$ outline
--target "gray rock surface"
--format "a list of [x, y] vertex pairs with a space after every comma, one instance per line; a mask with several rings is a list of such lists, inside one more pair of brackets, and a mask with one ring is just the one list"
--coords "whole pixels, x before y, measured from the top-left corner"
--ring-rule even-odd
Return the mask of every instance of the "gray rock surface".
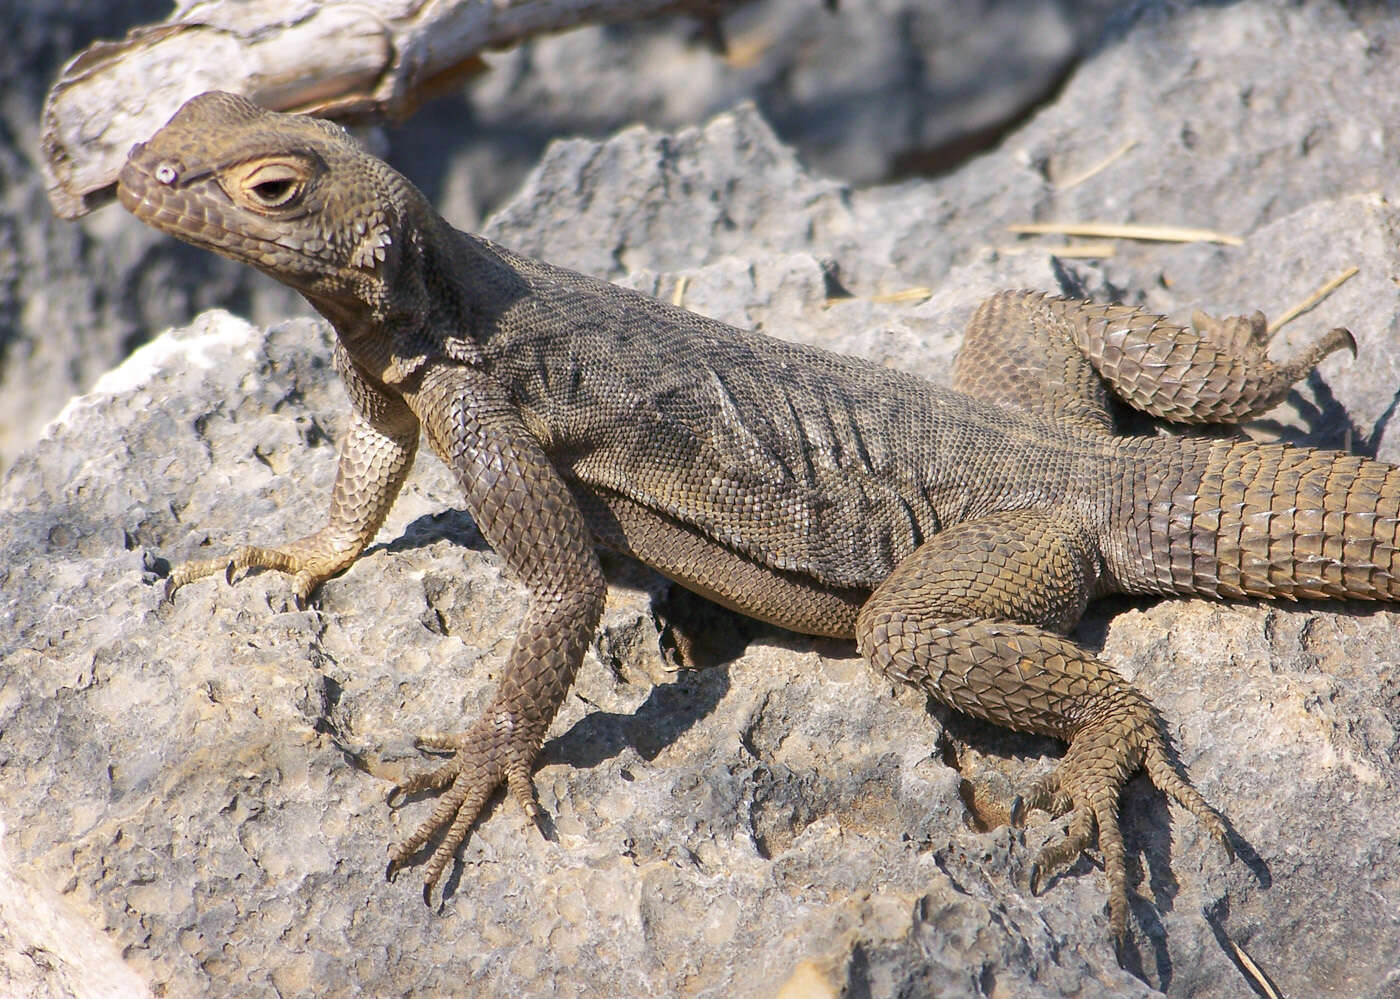
[[[1094, 44], [1119, 4], [1103, 0], [971, 0], [933, 4], [918, 0], [841, 0], [830, 9], [820, 0], [757, 0], [728, 11], [721, 22], [727, 53], [706, 44], [695, 20], [683, 17], [610, 27], [590, 27], [536, 40], [487, 59], [493, 69], [467, 86], [463, 101], [425, 110], [440, 126], [429, 132], [416, 121], [403, 150], [407, 155], [422, 139], [439, 144], [424, 150], [416, 178], [460, 225], [475, 226], [485, 209], [499, 205], [552, 139], [562, 136], [603, 137], [634, 121], [669, 130], [688, 126], [749, 98], [806, 163], [828, 175], [861, 185], [952, 167], [1049, 97], [1079, 56]], [[451, 151], [443, 156], [441, 137], [451, 136]]]
[[[1231, 818], [1241, 859], [1233, 864], [1140, 780], [1125, 793], [1125, 834], [1137, 876], [1136, 937], [1122, 969], [1107, 939], [1101, 871], [1083, 859], [1034, 898], [1025, 887], [1029, 859], [1062, 825], [1037, 814], [1028, 829], [978, 831], [962, 799], [966, 780], [1002, 796], [1053, 764], [1056, 746], [954, 718], [872, 677], [847, 644], [789, 636], [684, 602], [653, 575], [620, 565], [601, 632], [547, 744], [537, 781], [553, 838], [537, 835], [509, 802], [497, 806], [470, 839], [441, 911], [423, 907], [414, 870], [384, 882], [385, 846], [427, 814], [426, 798], [388, 809], [382, 777], [417, 765], [411, 734], [463, 725], [488, 698], [523, 601], [465, 515], [443, 467], [425, 458], [374, 548], [303, 612], [288, 608], [285, 582], [269, 575], [189, 586], [172, 607], [159, 601], [163, 563], [312, 529], [323, 516], [344, 409], [322, 324], [298, 319], [263, 329], [218, 312], [150, 343], [64, 410], [0, 484], [0, 841], [36, 912], [77, 912], [106, 937], [154, 993], [170, 995], [645, 995], [1236, 996], [1253, 994], [1232, 947], [1241, 946], [1286, 996], [1394, 995], [1400, 988], [1400, 637], [1395, 610], [1365, 607], [1117, 600], [1096, 609], [1077, 634], [1153, 696], [1198, 787]], [[1397, 384], [1395, 131], [1400, 24], [1331, 6], [1256, 3], [1163, 12], [1156, 7], [1077, 72], [1058, 100], [993, 153], [942, 179], [857, 191], [807, 172], [752, 108], [671, 135], [633, 128], [606, 142], [559, 143], [487, 234], [531, 253], [618, 279], [718, 317], [943, 377], [971, 307], [1000, 286], [1074, 287], [1171, 311], [1286, 307], [1350, 264], [1361, 272], [1279, 336], [1280, 355], [1328, 325], [1348, 324], [1362, 345], [1359, 364], [1335, 358], [1253, 434], [1400, 455], [1389, 425]], [[1011, 221], [1091, 217], [1233, 230], [1243, 246], [1131, 244], [1098, 262], [1055, 261], [1001, 231]], [[677, 672], [660, 651], [667, 621], [689, 615], [715, 636], [721, 665]], [[1128, 139], [1138, 144], [1092, 178], [1056, 187]]]

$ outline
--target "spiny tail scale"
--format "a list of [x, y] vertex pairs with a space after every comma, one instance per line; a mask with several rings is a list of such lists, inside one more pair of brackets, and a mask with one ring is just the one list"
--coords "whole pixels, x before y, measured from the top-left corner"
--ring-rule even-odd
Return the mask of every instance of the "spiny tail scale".
[[1143, 589], [1158, 592], [1184, 592], [1232, 598], [1400, 600], [1400, 467], [1342, 452], [1228, 441], [1203, 441], [1183, 449], [1184, 463], [1147, 474], [1146, 510], [1139, 515], [1138, 539], [1148, 570]]

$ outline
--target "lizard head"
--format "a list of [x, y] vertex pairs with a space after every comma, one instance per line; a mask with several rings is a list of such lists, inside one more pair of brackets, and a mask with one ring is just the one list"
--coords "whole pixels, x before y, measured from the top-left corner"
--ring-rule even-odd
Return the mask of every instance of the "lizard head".
[[304, 116], [270, 112], [235, 94], [209, 91], [190, 100], [146, 142], [134, 146], [118, 178], [118, 198], [125, 207], [144, 222], [185, 241], [261, 269], [305, 294], [315, 304], [358, 301], [370, 310], [387, 296], [400, 257], [398, 213], [420, 195], [406, 179], [366, 152], [337, 124]]

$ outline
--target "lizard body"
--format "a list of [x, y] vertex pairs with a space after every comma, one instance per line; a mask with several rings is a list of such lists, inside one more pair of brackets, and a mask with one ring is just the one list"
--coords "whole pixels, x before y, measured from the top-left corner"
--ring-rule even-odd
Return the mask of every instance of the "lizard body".
[[267, 112], [232, 94], [195, 97], [131, 157], [118, 182], [121, 202], [143, 220], [178, 237], [259, 268], [303, 293], [337, 330], [336, 362], [354, 403], [326, 526], [303, 539], [177, 567], [170, 590], [230, 566], [287, 571], [298, 599], [353, 562], [379, 529], [412, 463], [420, 434], [453, 471], [480, 530], [532, 595], [492, 706], [466, 733], [422, 741], [454, 755], [400, 790], [445, 789], [429, 819], [390, 853], [397, 866], [446, 829], [425, 867], [427, 889], [437, 881], [484, 804], [502, 782], [534, 817], [533, 762], [600, 616], [605, 584], [593, 547], [611, 546], [723, 605], [798, 631], [851, 638], [874, 667], [978, 718], [1067, 740], [1065, 759], [1016, 806], [1073, 813], [1067, 837], [1041, 851], [1038, 873], [1072, 859], [1098, 835], [1109, 886], [1110, 926], [1120, 939], [1127, 931], [1127, 876], [1117, 815], [1120, 787], [1140, 767], [1229, 849], [1224, 823], [1169, 760], [1166, 737], [1145, 696], [1066, 636], [1090, 600], [1110, 592], [1400, 600], [1400, 469], [1346, 454], [1215, 439], [1117, 436], [1109, 408], [1110, 391], [1153, 415], [1185, 422], [1235, 422], [1268, 408], [1330, 352], [1355, 342], [1335, 329], [1288, 365], [1267, 360], [1264, 318], [1197, 319], [1190, 330], [1138, 310], [1008, 291], [988, 299], [971, 320], [950, 390], [915, 376], [726, 326], [589, 277], [541, 263], [449, 227], [410, 183], [325, 121]]

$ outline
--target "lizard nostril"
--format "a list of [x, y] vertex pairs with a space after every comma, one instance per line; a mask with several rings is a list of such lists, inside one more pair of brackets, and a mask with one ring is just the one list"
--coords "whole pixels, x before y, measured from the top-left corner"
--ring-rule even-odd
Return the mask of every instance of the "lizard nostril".
[[161, 183], [167, 185], [173, 185], [178, 178], [179, 174], [175, 167], [168, 163], [162, 163], [156, 167], [154, 174], [155, 178]]

